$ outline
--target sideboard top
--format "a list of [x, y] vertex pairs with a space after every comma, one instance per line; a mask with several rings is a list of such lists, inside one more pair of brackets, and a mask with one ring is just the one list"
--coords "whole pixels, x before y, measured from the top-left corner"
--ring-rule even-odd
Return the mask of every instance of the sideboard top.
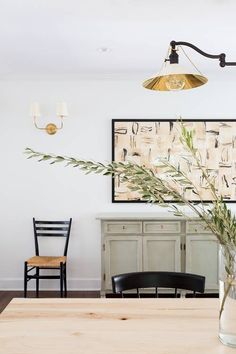
[[153, 213], [145, 213], [147, 212], [141, 213], [142, 212], [136, 213], [132, 213], [128, 212], [126, 213], [104, 213], [98, 214], [96, 215], [96, 219], [101, 220], [184, 220], [182, 221], [189, 220], [200, 220], [193, 214], [187, 214], [186, 217], [181, 217], [175, 216], [171, 213], [167, 214], [168, 213], [161, 213], [157, 212]]

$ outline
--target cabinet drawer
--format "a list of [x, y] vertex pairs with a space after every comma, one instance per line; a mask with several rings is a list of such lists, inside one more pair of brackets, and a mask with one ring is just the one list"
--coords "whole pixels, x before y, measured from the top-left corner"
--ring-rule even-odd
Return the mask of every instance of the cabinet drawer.
[[153, 234], [174, 233], [180, 233], [181, 231], [181, 223], [177, 221], [164, 221], [162, 222], [144, 222], [144, 233]]
[[104, 225], [104, 232], [107, 234], [141, 234], [142, 232], [142, 223], [140, 222], [119, 222], [115, 221], [117, 222], [105, 222]]
[[207, 234], [211, 233], [211, 231], [208, 227], [207, 229], [206, 226], [204, 223], [197, 221], [188, 221], [186, 225], [186, 233], [193, 234]]

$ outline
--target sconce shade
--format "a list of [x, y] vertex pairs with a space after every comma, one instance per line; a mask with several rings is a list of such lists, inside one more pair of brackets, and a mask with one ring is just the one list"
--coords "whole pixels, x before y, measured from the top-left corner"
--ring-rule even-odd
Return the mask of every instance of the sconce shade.
[[[195, 88], [204, 85], [208, 80], [206, 77], [196, 72], [192, 72], [188, 69], [183, 67], [178, 64], [165, 63], [165, 65], [157, 76], [147, 80], [143, 83], [143, 87], [151, 90], [168, 91], [172, 91], [185, 90]], [[170, 86], [174, 83], [175, 86]]]
[[61, 102], [57, 104], [57, 107], [56, 112], [57, 116], [66, 117], [68, 116], [68, 111], [67, 106], [65, 102]]
[[35, 102], [31, 104], [30, 111], [30, 115], [33, 117], [40, 117], [41, 113], [40, 115], [40, 111], [39, 104], [36, 102]]

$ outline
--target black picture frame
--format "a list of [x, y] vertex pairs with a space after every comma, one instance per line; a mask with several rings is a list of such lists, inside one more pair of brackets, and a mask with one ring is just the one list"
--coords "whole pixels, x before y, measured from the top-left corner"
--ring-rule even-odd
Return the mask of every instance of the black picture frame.
[[[112, 119], [112, 161], [116, 161], [115, 150], [115, 135], [116, 123], [123, 123], [121, 122], [129, 123], [138, 122], [136, 123], [146, 122], [144, 123], [153, 122], [176, 122], [179, 120], [177, 119]], [[228, 123], [232, 122], [236, 123], [236, 119], [181, 119], [182, 122], [213, 122]], [[139, 199], [140, 200], [134, 199], [136, 200], [117, 200], [115, 196], [115, 178], [112, 178], [112, 203], [146, 203], [146, 201]], [[236, 199], [232, 200], [226, 199], [223, 200], [227, 203], [236, 203]], [[211, 200], [204, 200], [205, 203], [210, 203], [213, 201]], [[169, 200], [165, 200], [166, 203], [172, 202], [173, 204], [173, 201]], [[196, 202], [196, 200], [192, 200], [191, 202]], [[235, 130], [235, 138], [236, 136], [236, 128]], [[236, 156], [235, 159], [236, 161]]]

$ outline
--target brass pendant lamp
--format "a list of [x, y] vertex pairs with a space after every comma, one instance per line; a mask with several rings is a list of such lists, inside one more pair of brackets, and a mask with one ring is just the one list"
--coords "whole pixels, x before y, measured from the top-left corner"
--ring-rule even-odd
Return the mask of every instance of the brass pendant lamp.
[[[226, 55], [222, 53], [218, 55], [212, 55], [204, 52], [200, 49], [194, 45], [190, 43], [181, 41], [177, 42], [172, 40], [170, 43], [170, 50], [167, 60], [166, 58], [164, 64], [162, 67], [159, 74], [157, 76], [147, 80], [143, 84], [144, 87], [151, 90], [166, 91], [174, 91], [185, 90], [194, 88], [199, 87], [205, 84], [208, 80], [196, 67], [189, 58], [181, 46], [187, 46], [193, 49], [203, 56], [213, 59], [218, 59], [221, 67], [228, 66], [236, 66], [236, 62], [226, 62], [225, 59]], [[196, 70], [195, 72], [180, 66], [179, 62], [178, 48], [179, 46], [195, 68]]]

